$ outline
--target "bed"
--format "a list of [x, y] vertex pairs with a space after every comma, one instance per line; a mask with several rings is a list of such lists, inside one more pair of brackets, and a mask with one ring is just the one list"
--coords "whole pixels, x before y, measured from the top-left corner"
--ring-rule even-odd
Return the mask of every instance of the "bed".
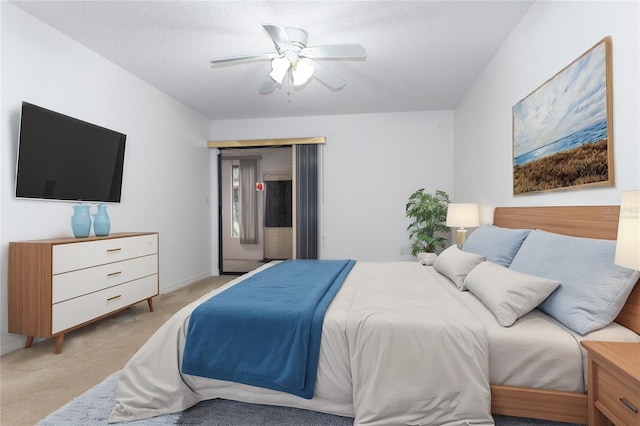
[[[494, 225], [510, 228], [519, 228], [542, 229], [552, 232], [580, 237], [613, 240], [617, 238], [619, 206], [562, 206], [540, 207], [512, 207], [496, 208], [494, 212]], [[492, 413], [582, 424], [588, 423], [587, 394], [582, 392], [559, 392], [547, 390], [492, 385]], [[640, 285], [636, 284], [615, 322], [635, 332], [640, 334]]]
[[[314, 395], [309, 399], [287, 393], [241, 383], [183, 374], [181, 368], [190, 314], [212, 296], [226, 291], [254, 274], [248, 274], [205, 296], [177, 313], [127, 362], [117, 388], [116, 403], [110, 422], [121, 422], [181, 411], [204, 399], [223, 398], [256, 403], [291, 406], [353, 417], [356, 424], [492, 424], [491, 413], [587, 424], [587, 406], [584, 353], [578, 342], [583, 339], [640, 341], [640, 286], [636, 285], [614, 322], [584, 334], [576, 333], [538, 309], [505, 319], [487, 308], [484, 302], [469, 291], [459, 291], [456, 278], [445, 274], [447, 253], [438, 268], [421, 266], [416, 262], [357, 262], [328, 308], [325, 315]], [[530, 229], [587, 238], [609, 240], [616, 239], [618, 207], [614, 206], [556, 207], [496, 208], [494, 215], [494, 226], [506, 229]], [[497, 267], [481, 260], [473, 266], [473, 280], [480, 295], [482, 275], [477, 265]], [[434, 284], [427, 294], [423, 284], [427, 279]], [[553, 280], [545, 279], [544, 283], [553, 293]], [[536, 335], [544, 337], [530, 344], [540, 326], [544, 329]], [[425, 312], [433, 312], [434, 318], [423, 321], [423, 317]], [[502, 326], [496, 319], [514, 322], [511, 326]], [[421, 316], [419, 324], [406, 319]], [[373, 329], [368, 318], [376, 318]], [[443, 323], [433, 328], [432, 321]], [[454, 256], [468, 256], [461, 251]], [[423, 398], [414, 395], [431, 395]]]

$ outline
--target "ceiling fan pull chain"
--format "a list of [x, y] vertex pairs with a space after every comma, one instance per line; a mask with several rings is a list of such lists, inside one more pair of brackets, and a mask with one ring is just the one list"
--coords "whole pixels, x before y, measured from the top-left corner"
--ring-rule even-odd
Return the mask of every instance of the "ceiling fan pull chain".
[[288, 102], [290, 103], [293, 92], [292, 91], [293, 81], [293, 77], [291, 69], [291, 67], [288, 72], [287, 85], [287, 90]]

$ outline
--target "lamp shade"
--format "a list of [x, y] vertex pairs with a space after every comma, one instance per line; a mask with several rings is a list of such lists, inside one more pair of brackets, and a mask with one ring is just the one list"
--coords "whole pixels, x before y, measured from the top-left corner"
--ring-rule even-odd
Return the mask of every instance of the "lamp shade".
[[448, 206], [446, 222], [446, 226], [451, 227], [475, 227], [479, 226], [479, 215], [478, 204], [472, 203], [450, 203]]
[[287, 74], [291, 65], [288, 59], [284, 57], [278, 57], [273, 59], [271, 63], [272, 67], [272, 71], [268, 74], [273, 80], [282, 85], [284, 78]]
[[640, 190], [623, 191], [620, 210], [615, 259], [615, 264], [629, 269], [640, 270]]
[[314, 68], [310, 60], [305, 58], [297, 61], [292, 69], [293, 80], [294, 86], [299, 86], [303, 85], [309, 81], [312, 76], [314, 72]]

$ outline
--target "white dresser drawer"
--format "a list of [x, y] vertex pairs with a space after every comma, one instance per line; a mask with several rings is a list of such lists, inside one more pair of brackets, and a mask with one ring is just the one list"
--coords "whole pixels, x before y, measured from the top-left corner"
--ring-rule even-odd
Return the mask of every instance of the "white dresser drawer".
[[91, 293], [107, 288], [150, 275], [157, 274], [158, 270], [158, 254], [148, 255], [119, 262], [111, 263], [91, 268], [87, 268], [55, 275], [52, 278], [52, 303], [56, 303], [86, 294]]
[[158, 275], [153, 275], [79, 297], [61, 302], [53, 305], [52, 320], [52, 334], [65, 330], [145, 299], [157, 295], [158, 291]]
[[157, 234], [145, 235], [101, 240], [64, 244], [53, 245], [52, 273], [56, 274], [119, 261], [128, 259], [158, 253], [158, 243]]

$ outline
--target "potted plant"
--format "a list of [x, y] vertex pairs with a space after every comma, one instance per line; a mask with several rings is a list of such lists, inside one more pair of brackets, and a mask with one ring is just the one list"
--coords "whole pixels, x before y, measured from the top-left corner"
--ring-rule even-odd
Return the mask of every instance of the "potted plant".
[[405, 207], [406, 215], [411, 221], [407, 228], [410, 232], [409, 238], [413, 240], [411, 244], [411, 254], [421, 260], [426, 256], [421, 253], [431, 253], [427, 260], [427, 264], [432, 264], [439, 252], [446, 247], [449, 228], [445, 225], [446, 221], [448, 205], [450, 201], [448, 194], [442, 190], [437, 190], [432, 194], [425, 192], [424, 187], [412, 193]]

